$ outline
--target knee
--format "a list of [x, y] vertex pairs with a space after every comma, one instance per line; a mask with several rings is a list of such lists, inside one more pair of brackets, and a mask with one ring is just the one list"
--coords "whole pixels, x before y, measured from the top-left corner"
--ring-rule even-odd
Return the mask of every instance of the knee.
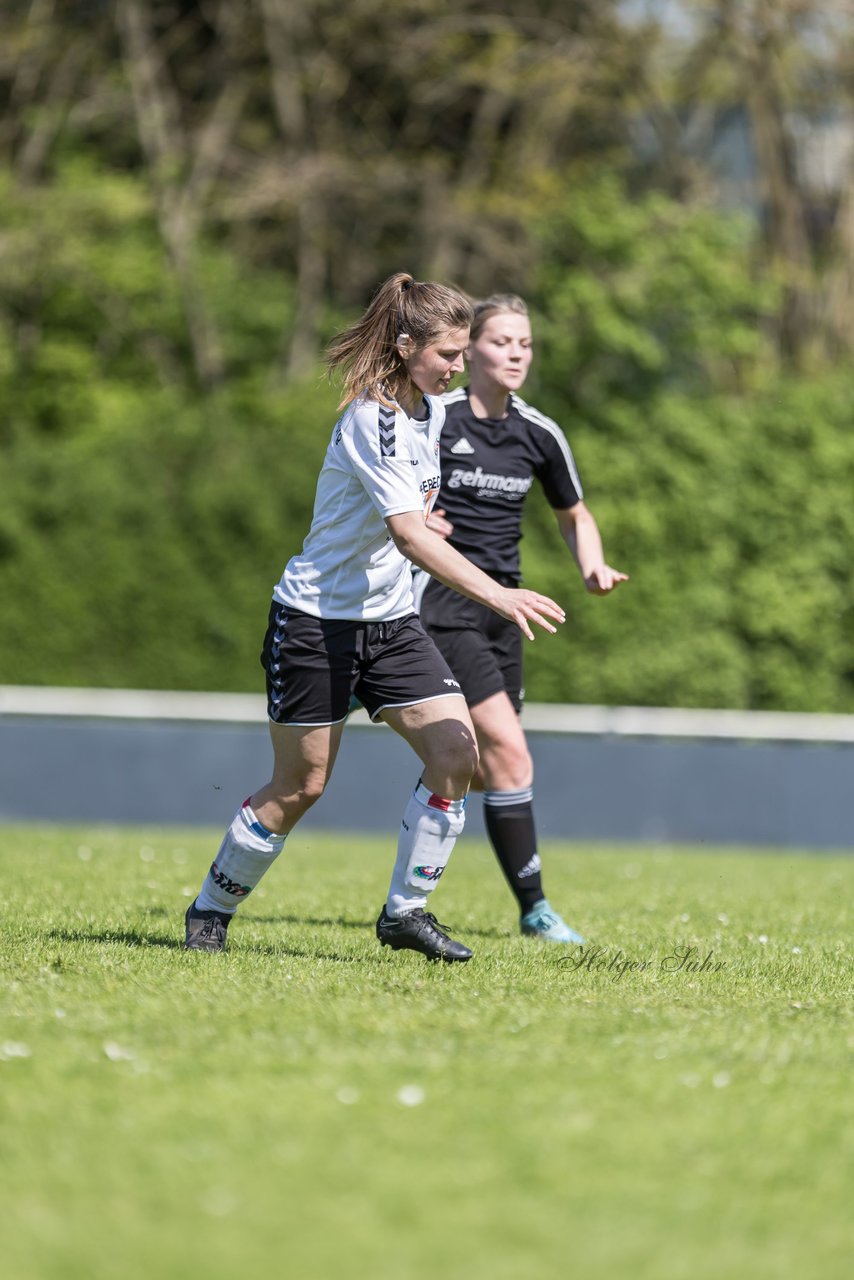
[[512, 790], [530, 786], [533, 780], [533, 762], [526, 745], [523, 741], [521, 744], [504, 744], [489, 747], [482, 752], [481, 761], [481, 773], [485, 789]]
[[281, 781], [276, 788], [279, 802], [284, 808], [301, 813], [305, 812], [317, 802], [325, 791], [327, 778], [323, 771], [316, 771], [302, 776]]
[[477, 772], [479, 761], [479, 755], [476, 741], [467, 734], [460, 736], [449, 743], [442, 756], [442, 765], [449, 776], [460, 787], [467, 788], [472, 778]]
[[471, 727], [462, 720], [449, 719], [439, 725], [432, 726], [429, 734], [424, 735], [418, 743], [417, 751], [425, 767], [421, 777], [434, 792], [449, 798], [462, 798], [467, 792], [472, 777], [477, 769], [479, 757], [477, 743]]
[[511, 770], [514, 775], [514, 785], [521, 787], [530, 785], [533, 780], [533, 761], [526, 745], [513, 753]]
[[327, 778], [323, 772], [310, 773], [303, 781], [298, 791], [298, 798], [306, 809], [315, 804], [323, 794], [326, 788]]

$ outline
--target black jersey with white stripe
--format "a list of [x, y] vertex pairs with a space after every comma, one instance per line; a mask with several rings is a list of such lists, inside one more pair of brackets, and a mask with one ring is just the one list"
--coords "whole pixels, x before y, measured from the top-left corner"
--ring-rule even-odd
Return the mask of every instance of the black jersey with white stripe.
[[582, 484], [568, 443], [559, 425], [514, 394], [510, 394], [508, 415], [502, 419], [477, 418], [472, 411], [466, 387], [444, 395], [446, 418], [441, 437], [441, 486], [437, 507], [443, 508], [454, 529], [449, 542], [486, 572], [520, 578], [521, 522], [525, 500], [535, 479], [541, 484], [549, 504], [557, 510], [575, 506], [583, 497]]

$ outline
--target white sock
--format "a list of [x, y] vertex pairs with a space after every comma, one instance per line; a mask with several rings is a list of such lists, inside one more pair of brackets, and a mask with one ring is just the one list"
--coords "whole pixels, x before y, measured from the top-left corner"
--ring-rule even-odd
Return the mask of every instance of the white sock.
[[247, 799], [235, 815], [228, 829], [195, 903], [197, 909], [233, 915], [239, 904], [258, 883], [283, 848], [285, 836], [272, 833], [259, 822]]
[[449, 800], [434, 794], [419, 781], [406, 807], [401, 824], [397, 855], [386, 904], [387, 914], [392, 917], [402, 916], [426, 905], [428, 896], [436, 886], [450, 857], [457, 837], [463, 830], [465, 819], [465, 799]]

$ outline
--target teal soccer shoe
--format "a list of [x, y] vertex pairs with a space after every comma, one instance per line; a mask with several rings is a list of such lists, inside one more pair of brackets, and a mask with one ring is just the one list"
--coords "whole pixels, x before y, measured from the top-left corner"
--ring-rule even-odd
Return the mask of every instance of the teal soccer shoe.
[[554, 943], [583, 945], [586, 939], [569, 927], [560, 915], [552, 909], [547, 900], [543, 899], [528, 912], [521, 917], [520, 926], [523, 935], [537, 938]]

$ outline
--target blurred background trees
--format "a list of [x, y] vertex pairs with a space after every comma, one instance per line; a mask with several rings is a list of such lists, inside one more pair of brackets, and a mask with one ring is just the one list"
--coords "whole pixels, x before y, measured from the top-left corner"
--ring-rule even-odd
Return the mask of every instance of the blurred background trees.
[[854, 710], [852, 358], [854, 229], [854, 21], [846, 0], [708, 0], [611, 2], [382, 0], [210, 0], [206, 3], [141, 0], [30, 0], [0, 17], [0, 591], [0, 682], [259, 689], [258, 651], [271, 585], [304, 533], [338, 397], [320, 375], [319, 355], [329, 335], [363, 307], [377, 281], [401, 267], [481, 293], [522, 291], [534, 310], [539, 353], [528, 396], [566, 427], [612, 562], [632, 573], [632, 585], [606, 602], [584, 597], [543, 503], [535, 503], [526, 524], [526, 578], [567, 603], [571, 621], [561, 638], [530, 649], [529, 696], [566, 701]]

